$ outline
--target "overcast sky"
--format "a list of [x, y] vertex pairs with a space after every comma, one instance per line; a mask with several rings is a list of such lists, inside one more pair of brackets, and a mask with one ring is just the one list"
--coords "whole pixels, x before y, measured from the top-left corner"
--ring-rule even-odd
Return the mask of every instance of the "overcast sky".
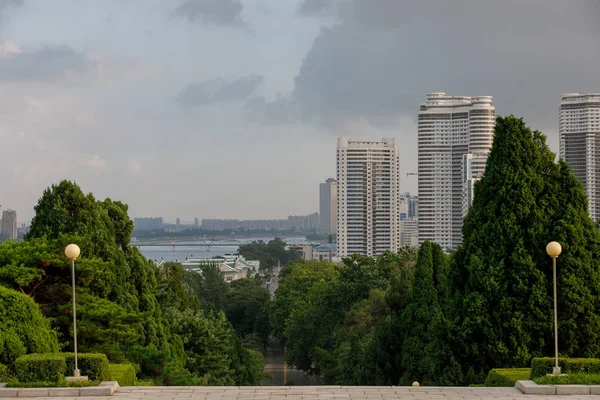
[[600, 0], [589, 0], [87, 0], [0, 0], [0, 205], [18, 210], [19, 220], [29, 220], [44, 188], [64, 178], [76, 181], [84, 191], [129, 203], [131, 216], [162, 216], [168, 221], [180, 217], [184, 222], [198, 218], [275, 218], [318, 211], [318, 183], [335, 175], [336, 137], [372, 138], [395, 137], [401, 150], [402, 190], [416, 192], [416, 177], [405, 174], [416, 171], [416, 113], [427, 92], [442, 91], [454, 95], [492, 95], [498, 115], [516, 114], [547, 134], [551, 149], [558, 151], [557, 116], [561, 92], [600, 92]]

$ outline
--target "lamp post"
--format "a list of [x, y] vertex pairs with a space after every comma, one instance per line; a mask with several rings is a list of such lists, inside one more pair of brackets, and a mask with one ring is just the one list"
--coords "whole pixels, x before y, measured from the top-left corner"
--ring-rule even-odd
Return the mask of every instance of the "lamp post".
[[74, 354], [75, 368], [73, 373], [73, 377], [78, 378], [80, 377], [80, 370], [78, 369], [77, 348], [77, 339], [76, 316], [76, 305], [75, 282], [75, 259], [79, 257], [80, 253], [80, 248], [75, 244], [69, 244], [65, 249], [65, 256], [71, 260], [72, 284], [73, 325], [74, 350]]
[[558, 340], [557, 317], [557, 294], [556, 271], [556, 261], [557, 257], [562, 253], [562, 247], [557, 241], [553, 241], [547, 244], [546, 249], [547, 254], [553, 259], [553, 282], [554, 304], [554, 329], [555, 351], [555, 365], [553, 368], [553, 375], [557, 376], [561, 374], [561, 370], [558, 364]]

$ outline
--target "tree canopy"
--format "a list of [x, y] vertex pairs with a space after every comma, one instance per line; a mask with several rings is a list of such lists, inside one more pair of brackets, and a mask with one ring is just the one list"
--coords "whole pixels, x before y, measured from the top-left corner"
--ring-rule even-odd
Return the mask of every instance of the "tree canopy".
[[465, 219], [463, 229], [464, 241], [455, 256], [452, 283], [457, 290], [456, 297], [457, 340], [464, 352], [460, 355], [462, 365], [471, 369], [471, 373], [480, 376], [492, 367], [524, 367], [532, 357], [552, 354], [553, 339], [552, 276], [551, 260], [545, 252], [546, 244], [554, 239], [563, 245], [563, 254], [558, 258], [559, 352], [572, 356], [597, 356], [600, 352], [600, 317], [599, 234], [587, 212], [587, 203], [583, 187], [563, 161], [554, 162], [555, 156], [549, 149], [542, 134], [527, 127], [521, 118], [497, 117], [494, 139], [483, 178], [475, 185], [474, 203]]
[[[241, 340], [221, 310], [224, 304], [207, 313], [202, 308], [203, 298], [199, 298], [196, 291], [198, 281], [186, 275], [180, 264], [156, 265], [147, 261], [136, 248], [128, 246], [133, 225], [127, 214], [128, 205], [108, 199], [99, 202], [90, 194], [85, 195], [75, 183], [64, 181], [45, 190], [35, 209], [36, 213], [25, 242], [8, 242], [0, 244], [0, 285], [28, 294], [31, 305], [38, 304], [44, 315], [53, 321], [65, 350], [72, 348], [71, 263], [64, 255], [64, 247], [70, 243], [77, 243], [83, 252], [76, 262], [78, 341], [80, 351], [105, 353], [114, 362], [127, 359], [140, 365], [142, 374], [165, 384], [234, 384], [239, 385], [258, 384], [264, 375], [262, 353], [240, 346]], [[49, 350], [58, 350], [57, 338], [43, 330], [42, 320], [38, 336], [43, 337]], [[34, 340], [31, 349], [12, 346], [17, 354], [41, 349]], [[26, 312], [17, 306], [8, 306], [10, 313]], [[221, 276], [217, 274], [220, 283], [224, 284]]]

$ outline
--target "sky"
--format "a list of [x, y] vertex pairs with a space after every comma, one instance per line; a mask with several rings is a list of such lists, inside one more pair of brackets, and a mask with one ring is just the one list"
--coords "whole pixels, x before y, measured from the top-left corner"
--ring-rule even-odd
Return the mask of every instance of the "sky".
[[36, 203], [45, 188], [67, 178], [102, 200], [107, 197], [128, 203], [130, 217], [161, 216], [167, 221], [209, 218], [279, 218], [318, 211], [318, 184], [335, 175], [336, 137], [343, 136], [359, 139], [395, 138], [401, 154], [401, 190], [416, 193], [417, 178], [405, 174], [416, 171], [417, 113], [428, 92], [442, 91], [452, 95], [493, 95], [497, 114], [522, 116], [531, 127], [546, 133], [550, 147], [558, 152], [558, 109], [562, 92], [600, 92], [600, 0], [589, 0], [157, 0], [0, 0], [0, 205], [17, 210], [20, 221], [30, 221]]

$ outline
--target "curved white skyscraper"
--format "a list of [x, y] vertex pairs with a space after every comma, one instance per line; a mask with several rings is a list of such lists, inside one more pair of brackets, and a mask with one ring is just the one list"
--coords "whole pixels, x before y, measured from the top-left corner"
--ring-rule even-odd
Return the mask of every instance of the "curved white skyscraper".
[[427, 240], [440, 244], [444, 249], [457, 247], [462, 240], [462, 220], [472, 203], [473, 195], [473, 185], [483, 174], [489, 151], [492, 145], [495, 114], [491, 96], [470, 97], [466, 96], [449, 96], [442, 92], [428, 93], [427, 101], [421, 104], [418, 119], [418, 148], [419, 244]]

